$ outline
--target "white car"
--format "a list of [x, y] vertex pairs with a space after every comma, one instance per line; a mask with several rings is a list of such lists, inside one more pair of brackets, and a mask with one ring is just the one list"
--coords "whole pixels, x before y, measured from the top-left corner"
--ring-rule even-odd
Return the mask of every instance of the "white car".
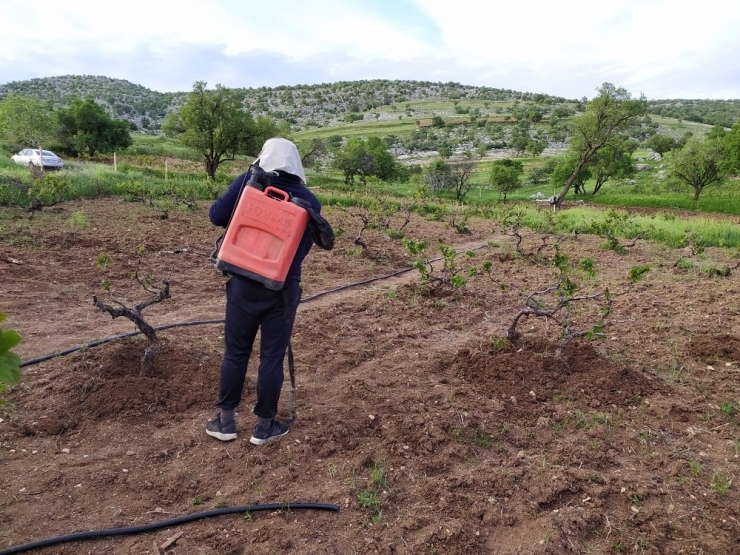
[[63, 169], [63, 160], [52, 152], [47, 150], [31, 149], [25, 149], [11, 157], [14, 162], [21, 165], [30, 165], [52, 169]]

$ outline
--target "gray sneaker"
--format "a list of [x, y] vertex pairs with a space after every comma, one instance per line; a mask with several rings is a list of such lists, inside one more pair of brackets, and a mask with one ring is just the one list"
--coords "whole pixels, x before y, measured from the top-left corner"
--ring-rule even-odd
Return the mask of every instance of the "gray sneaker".
[[289, 427], [287, 423], [273, 419], [270, 424], [269, 428], [265, 429], [260, 427], [259, 424], [255, 427], [254, 435], [249, 439], [252, 444], [259, 446], [263, 445], [272, 439], [286, 435], [289, 431]]
[[208, 420], [205, 427], [207, 435], [223, 441], [229, 441], [237, 439], [237, 432], [235, 422], [235, 420], [225, 425], [221, 423], [220, 416], [220, 411], [214, 419]]

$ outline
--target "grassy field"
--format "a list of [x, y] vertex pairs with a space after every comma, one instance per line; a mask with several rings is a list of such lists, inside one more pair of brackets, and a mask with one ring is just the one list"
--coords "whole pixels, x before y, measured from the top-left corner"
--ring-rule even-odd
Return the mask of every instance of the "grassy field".
[[[215, 184], [207, 180], [199, 156], [166, 137], [134, 133], [134, 145], [116, 157], [115, 168], [112, 155], [93, 161], [78, 161], [66, 159], [64, 171], [47, 173], [41, 181], [35, 181], [27, 168], [15, 165], [9, 158], [10, 152], [0, 153], [0, 204], [26, 206], [35, 198], [49, 203], [81, 197], [117, 195], [155, 205], [186, 209], [198, 200], [210, 200], [225, 190], [231, 180], [248, 166], [249, 158], [222, 163]], [[598, 194], [592, 195], [593, 183], [586, 183], [587, 195], [575, 195], [571, 189], [567, 198], [568, 202], [583, 201], [587, 206], [562, 211], [556, 219], [555, 227], [565, 232], [589, 232], [593, 222], [602, 220], [605, 208], [625, 209], [639, 207], [656, 211], [680, 211], [708, 214], [706, 221], [691, 217], [691, 224], [670, 218], [664, 219], [632, 217], [632, 225], [614, 231], [624, 236], [635, 235], [653, 238], [673, 246], [685, 244], [687, 233], [699, 234], [702, 244], [737, 248], [740, 244], [732, 220], [722, 221], [721, 215], [740, 215], [740, 180], [732, 180], [708, 187], [697, 202], [692, 200], [693, 192], [689, 187], [666, 178], [663, 162], [647, 160], [647, 150], [638, 150], [634, 156], [638, 162], [649, 165], [649, 170], [638, 172], [631, 180], [607, 182]], [[508, 194], [505, 203], [488, 181], [492, 159], [478, 162], [460, 207], [451, 193], [441, 193], [435, 198], [424, 196], [418, 178], [406, 184], [370, 180], [366, 186], [346, 186], [341, 175], [327, 168], [319, 171], [308, 169], [309, 182], [326, 203], [361, 206], [370, 198], [396, 199], [397, 203], [413, 204], [418, 210], [432, 210], [484, 212], [500, 219], [518, 210], [523, 221], [536, 228], [544, 225], [543, 207], [531, 200], [537, 195], [548, 197], [561, 191], [548, 183], [527, 184]], [[297, 133], [292, 138], [300, 143], [316, 138], [327, 138], [333, 135], [362, 137], [411, 134], [417, 125], [416, 120], [406, 116], [406, 104], [412, 105], [415, 111], [428, 110], [430, 114], [454, 110], [452, 101], [420, 101], [396, 106], [400, 119], [367, 120]], [[661, 127], [680, 135], [688, 131], [700, 137], [711, 128], [706, 125], [654, 117]], [[479, 107], [489, 113], [497, 107], [508, 110], [511, 103], [466, 101], [460, 105]], [[544, 157], [519, 157], [526, 172], [546, 161]]]

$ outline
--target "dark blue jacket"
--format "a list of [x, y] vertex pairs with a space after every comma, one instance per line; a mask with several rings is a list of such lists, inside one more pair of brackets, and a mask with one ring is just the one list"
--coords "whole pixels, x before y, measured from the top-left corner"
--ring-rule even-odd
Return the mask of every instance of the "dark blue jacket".
[[[230, 219], [240, 195], [241, 190], [249, 178], [249, 172], [245, 172], [235, 179], [224, 194], [214, 202], [210, 209], [209, 214], [210, 221], [217, 226], [226, 227]], [[305, 186], [301, 182], [297, 176], [278, 170], [278, 177], [272, 176], [270, 185], [286, 192], [290, 195], [303, 199], [311, 204], [316, 213], [320, 213], [321, 205], [317, 197]], [[293, 261], [286, 277], [286, 281], [293, 280], [301, 281], [301, 268], [303, 260], [310, 250], [313, 243], [312, 235], [307, 228], [302, 238]]]

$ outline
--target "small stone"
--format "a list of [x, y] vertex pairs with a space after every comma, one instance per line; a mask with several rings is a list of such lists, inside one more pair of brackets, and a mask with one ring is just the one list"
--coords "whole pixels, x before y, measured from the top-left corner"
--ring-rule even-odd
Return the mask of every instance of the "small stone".
[[131, 456], [135, 455], [135, 452], [131, 450], [128, 450], [126, 454], [127, 456]]
[[70, 453], [70, 449], [68, 448], [64, 448], [60, 451], [65, 454], [69, 454]]

